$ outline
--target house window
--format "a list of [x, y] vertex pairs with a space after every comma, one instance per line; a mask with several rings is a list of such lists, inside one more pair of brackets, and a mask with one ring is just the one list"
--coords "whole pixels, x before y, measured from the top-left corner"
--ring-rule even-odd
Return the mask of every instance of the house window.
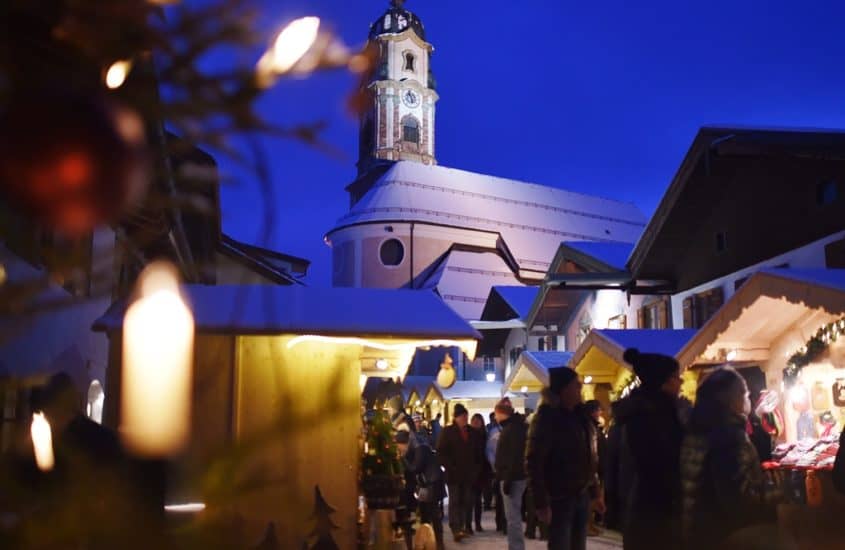
[[684, 328], [700, 328], [715, 314], [722, 305], [724, 301], [724, 291], [720, 286], [706, 291], [684, 298], [682, 307], [683, 311], [683, 324]]
[[627, 317], [624, 313], [613, 317], [608, 320], [608, 329], [627, 329]]
[[581, 319], [579, 323], [579, 327], [578, 332], [576, 339], [576, 345], [579, 346], [586, 339], [593, 327], [593, 323], [591, 318], [589, 314], [585, 314]]
[[407, 52], [405, 55], [405, 63], [404, 70], [412, 72], [415, 72], [415, 57], [413, 53]]
[[382, 264], [386, 266], [397, 266], [401, 264], [404, 257], [404, 247], [401, 241], [397, 239], [388, 239], [382, 243], [379, 254]]
[[665, 298], [648, 304], [642, 307], [638, 310], [638, 327], [642, 329], [663, 329], [670, 328], [669, 303], [669, 298]]
[[816, 201], [819, 206], [831, 204], [838, 199], [838, 188], [836, 180], [826, 180], [816, 184]]
[[488, 373], [495, 372], [495, 357], [484, 356], [483, 359], [483, 372]]
[[403, 121], [403, 141], [418, 144], [420, 140], [419, 123], [415, 117], [406, 117]]

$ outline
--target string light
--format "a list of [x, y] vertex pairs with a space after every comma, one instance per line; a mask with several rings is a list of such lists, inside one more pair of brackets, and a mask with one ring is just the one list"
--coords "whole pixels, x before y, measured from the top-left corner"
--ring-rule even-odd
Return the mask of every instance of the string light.
[[795, 377], [802, 368], [810, 363], [822, 354], [828, 347], [831, 342], [834, 342], [845, 333], [845, 317], [820, 328], [812, 338], [789, 358], [784, 373], [787, 377]]

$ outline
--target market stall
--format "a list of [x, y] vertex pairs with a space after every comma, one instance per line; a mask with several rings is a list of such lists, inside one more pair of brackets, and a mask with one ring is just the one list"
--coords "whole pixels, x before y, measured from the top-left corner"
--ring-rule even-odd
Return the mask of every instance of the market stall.
[[707, 374], [708, 370], [727, 364], [733, 366], [751, 382], [759, 371], [762, 387], [749, 389], [759, 394], [754, 405], [763, 427], [777, 444], [771, 460], [766, 466], [774, 480], [783, 485], [791, 505], [781, 522], [808, 548], [825, 548], [827, 543], [817, 535], [822, 532], [836, 532], [845, 537], [841, 521], [842, 499], [833, 489], [829, 474], [845, 419], [845, 390], [845, 361], [845, 270], [816, 270], [774, 269], [755, 273], [679, 353], [681, 364]]
[[[605, 407], [609, 407], [609, 401], [623, 397], [636, 383], [636, 378], [630, 366], [624, 361], [623, 354], [627, 348], [636, 348], [645, 353], [657, 353], [674, 357], [695, 334], [695, 330], [607, 329], [593, 329], [572, 356], [570, 364], [581, 377], [584, 382], [584, 399], [599, 399]], [[685, 370], [682, 391], [686, 397], [693, 399], [697, 381], [697, 372]]]
[[[189, 365], [192, 400], [188, 404], [192, 420], [184, 452], [175, 459], [180, 475], [169, 492], [170, 497], [207, 505], [205, 517], [232, 516], [231, 522], [242, 534], [243, 547], [253, 547], [272, 527], [282, 540], [282, 547], [302, 548], [311, 537], [316, 509], [331, 512], [331, 537], [338, 548], [355, 548], [358, 539], [360, 462], [362, 454], [361, 381], [364, 375], [402, 377], [417, 346], [455, 345], [472, 357], [479, 334], [430, 292], [342, 288], [185, 286], [182, 291], [191, 310], [196, 332]], [[117, 429], [125, 423], [123, 407], [127, 354], [123, 344], [125, 306], [117, 303], [95, 326], [109, 334], [111, 347], [104, 421]]]
[[549, 384], [548, 369], [557, 367], [568, 366], [572, 356], [572, 352], [551, 351], [523, 351], [518, 358], [516, 363], [502, 385], [502, 393], [520, 394], [524, 396], [526, 401], [526, 406], [536, 409], [542, 389]]

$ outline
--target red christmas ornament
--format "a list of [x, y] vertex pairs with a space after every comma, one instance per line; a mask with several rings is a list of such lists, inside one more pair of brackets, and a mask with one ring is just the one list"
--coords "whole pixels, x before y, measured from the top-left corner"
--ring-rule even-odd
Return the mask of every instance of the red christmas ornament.
[[115, 221], [128, 205], [142, 195], [148, 179], [144, 151], [145, 142], [143, 123], [136, 113], [101, 100], [64, 95], [12, 100], [0, 120], [0, 191], [10, 203], [35, 217], [43, 223], [71, 237], [85, 234], [99, 224]]

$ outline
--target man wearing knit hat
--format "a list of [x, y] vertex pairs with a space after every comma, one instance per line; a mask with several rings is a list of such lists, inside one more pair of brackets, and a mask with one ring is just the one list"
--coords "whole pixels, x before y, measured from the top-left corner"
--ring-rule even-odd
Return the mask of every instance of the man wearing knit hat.
[[523, 416], [515, 412], [509, 398], [505, 397], [496, 404], [494, 412], [497, 421], [502, 428], [496, 451], [495, 464], [496, 479], [501, 483], [501, 489], [504, 496], [504, 508], [507, 525], [508, 546], [509, 550], [524, 550], [525, 546], [523, 536], [521, 510], [523, 495], [527, 484], [524, 464], [525, 450], [528, 427]]
[[484, 445], [483, 436], [477, 431], [468, 428], [468, 411], [460, 402], [453, 407], [453, 424], [444, 428], [437, 444], [437, 453], [441, 464], [445, 469], [449, 497], [448, 516], [450, 528], [456, 543], [473, 533], [466, 528], [472, 508], [473, 485], [480, 474], [484, 455]]
[[582, 385], [574, 370], [567, 367], [549, 369], [549, 387], [543, 390], [543, 400], [530, 426], [526, 454], [526, 467], [529, 485], [533, 493], [539, 519], [549, 525], [548, 549], [553, 550], [586, 550], [587, 520], [592, 498], [594, 510], [604, 513], [604, 501], [598, 489], [597, 471], [598, 461], [595, 427], [582, 407], [581, 392]]
[[669, 356], [651, 353], [642, 353], [635, 349], [627, 349], [623, 356], [641, 382], [641, 386], [632, 391], [629, 396], [619, 401], [615, 408], [617, 427], [622, 430], [622, 439], [628, 443], [620, 454], [621, 468], [632, 473], [631, 491], [626, 497], [629, 506], [622, 512], [626, 519], [623, 536], [625, 549], [669, 550], [681, 547], [678, 529], [681, 492], [680, 449], [684, 434], [680, 419], [678, 397], [681, 387], [681, 370], [677, 361]]

